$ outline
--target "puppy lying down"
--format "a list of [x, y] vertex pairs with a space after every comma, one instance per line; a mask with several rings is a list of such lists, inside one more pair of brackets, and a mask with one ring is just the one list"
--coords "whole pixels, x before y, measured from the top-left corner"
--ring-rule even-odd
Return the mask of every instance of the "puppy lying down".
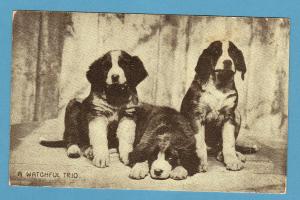
[[136, 133], [133, 150], [129, 155], [129, 164], [132, 168], [129, 177], [135, 179], [144, 179], [148, 174], [155, 179], [165, 179], [170, 178], [178, 180], [181, 179], [185, 179], [188, 175], [192, 175], [198, 172], [198, 168], [200, 161], [196, 153], [196, 142], [194, 137], [194, 133], [190, 124], [181, 114], [172, 108], [155, 106], [147, 104], [143, 104], [137, 108]]

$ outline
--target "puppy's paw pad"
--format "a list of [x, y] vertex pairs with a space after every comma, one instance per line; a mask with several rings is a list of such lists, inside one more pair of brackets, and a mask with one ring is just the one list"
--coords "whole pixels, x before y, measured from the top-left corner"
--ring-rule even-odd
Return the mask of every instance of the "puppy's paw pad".
[[207, 172], [208, 170], [208, 163], [201, 163], [199, 167], [199, 172]]
[[100, 168], [104, 168], [109, 166], [110, 165], [110, 161], [108, 149], [107, 152], [95, 153], [94, 151], [94, 156], [93, 161], [92, 161], [95, 166]]
[[79, 158], [80, 156], [80, 152], [81, 152], [79, 147], [77, 146], [79, 145], [72, 145], [68, 147], [67, 152], [67, 156], [70, 158]]
[[175, 168], [171, 171], [170, 176], [172, 179], [177, 180], [182, 180], [187, 178], [188, 174], [187, 170], [181, 166], [179, 166]]
[[244, 168], [244, 163], [242, 162], [237, 158], [235, 159], [231, 159], [233, 160], [228, 161], [225, 163], [226, 167], [227, 170], [234, 171], [238, 171]]
[[133, 167], [130, 172], [129, 177], [133, 179], [141, 179], [145, 178], [148, 174], [149, 172], [149, 168], [147, 163], [136, 163]]

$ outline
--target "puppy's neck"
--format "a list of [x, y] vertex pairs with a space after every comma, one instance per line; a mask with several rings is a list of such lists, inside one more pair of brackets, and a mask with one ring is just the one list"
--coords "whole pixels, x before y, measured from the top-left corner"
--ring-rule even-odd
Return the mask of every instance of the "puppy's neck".
[[122, 107], [130, 102], [131, 102], [134, 104], [138, 104], [138, 99], [136, 94], [136, 90], [134, 90], [131, 88], [127, 88], [125, 93], [121, 94], [117, 94], [119, 93], [114, 94], [114, 93], [112, 94], [108, 92], [104, 89], [100, 91], [96, 91], [92, 90], [91, 91], [89, 96], [94, 100], [92, 101], [97, 101], [97, 99], [102, 99], [100, 100], [107, 103], [105, 104], [112, 106], [110, 107], [118, 108]]
[[217, 90], [222, 91], [224, 93], [234, 90], [236, 90], [235, 84], [234, 82], [234, 78], [231, 79], [225, 82], [221, 83], [214, 79], [212, 75], [211, 74], [207, 82], [205, 83], [200, 83], [201, 85], [202, 90], [212, 89], [213, 88]]
[[215, 79], [211, 78], [213, 82], [213, 83], [219, 91], [220, 90], [230, 90], [235, 89], [234, 78], [234, 77], [230, 78], [229, 80], [222, 82], [219, 81]]

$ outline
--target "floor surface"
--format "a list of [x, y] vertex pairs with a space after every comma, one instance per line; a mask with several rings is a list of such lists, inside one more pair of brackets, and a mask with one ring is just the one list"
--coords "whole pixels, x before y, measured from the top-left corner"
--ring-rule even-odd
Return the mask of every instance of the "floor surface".
[[148, 176], [142, 180], [133, 180], [128, 177], [130, 168], [120, 163], [117, 152], [110, 155], [112, 162], [110, 167], [103, 169], [94, 167], [89, 160], [83, 157], [76, 159], [71, 159], [66, 156], [65, 149], [59, 148], [50, 148], [44, 147], [39, 144], [40, 137], [51, 139], [58, 139], [62, 138], [63, 125], [57, 120], [49, 120], [43, 123], [35, 123], [15, 125], [11, 127], [10, 184], [15, 185], [47, 186], [64, 187], [112, 188], [117, 189], [167, 190], [186, 191], [207, 191], [230, 192], [252, 192], [275, 193], [284, 193], [286, 180], [286, 144], [287, 138], [282, 136], [276, 136], [256, 135], [243, 129], [239, 139], [240, 143], [247, 142], [256, 143], [260, 148], [259, 152], [251, 155], [247, 155], [247, 161], [244, 169], [237, 172], [227, 171], [223, 165], [212, 157], [209, 158], [209, 170], [205, 173], [199, 173], [185, 180], [177, 181], [169, 179], [167, 180], [153, 180]]

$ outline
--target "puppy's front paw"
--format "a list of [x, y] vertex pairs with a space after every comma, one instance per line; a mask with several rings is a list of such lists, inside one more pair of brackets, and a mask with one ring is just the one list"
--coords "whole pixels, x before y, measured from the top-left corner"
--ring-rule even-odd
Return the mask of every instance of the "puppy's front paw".
[[93, 150], [92, 147], [89, 147], [85, 149], [83, 154], [87, 159], [92, 160], [93, 160], [94, 156], [93, 154]]
[[132, 150], [132, 146], [128, 145], [120, 145], [119, 148], [119, 152], [120, 160], [126, 165], [130, 164], [129, 163], [128, 154], [129, 156], [129, 154]]
[[130, 172], [129, 177], [133, 179], [142, 179], [146, 177], [148, 175], [149, 171], [149, 167], [147, 162], [142, 162], [144, 163], [136, 163], [132, 168]]
[[198, 168], [198, 171], [201, 172], [206, 172], [208, 169], [208, 164], [207, 157], [206, 146], [205, 149], [199, 150], [201, 149], [197, 150], [197, 154], [200, 160], [200, 164]]
[[[236, 150], [236, 155], [239, 160], [244, 163], [246, 162], [246, 159], [245, 155], [237, 151]], [[224, 160], [222, 151], [220, 151], [217, 155], [216, 159], [221, 162], [225, 161]]]
[[176, 167], [171, 171], [170, 176], [172, 179], [177, 180], [182, 180], [187, 178], [188, 174], [187, 170], [183, 167], [182, 166], [178, 166]]
[[79, 147], [77, 146], [79, 145], [74, 144], [72, 145], [70, 145], [67, 150], [67, 156], [70, 158], [79, 158], [80, 156], [80, 152], [81, 152]]
[[201, 162], [200, 166], [199, 167], [199, 172], [207, 172], [208, 170], [208, 163], [206, 162]]
[[235, 156], [232, 156], [228, 157], [228, 156], [224, 158], [224, 162], [226, 166], [226, 169], [229, 170], [234, 171], [238, 171], [244, 168], [244, 163], [239, 159]]
[[130, 152], [126, 153], [122, 152], [124, 153], [120, 153], [120, 160], [126, 165], [130, 164], [129, 163], [128, 155], [129, 153]]
[[93, 150], [93, 157], [94, 155], [93, 161], [92, 161], [95, 166], [97, 167], [104, 168], [109, 166], [110, 163], [109, 152], [107, 148], [106, 150], [98, 151]]

